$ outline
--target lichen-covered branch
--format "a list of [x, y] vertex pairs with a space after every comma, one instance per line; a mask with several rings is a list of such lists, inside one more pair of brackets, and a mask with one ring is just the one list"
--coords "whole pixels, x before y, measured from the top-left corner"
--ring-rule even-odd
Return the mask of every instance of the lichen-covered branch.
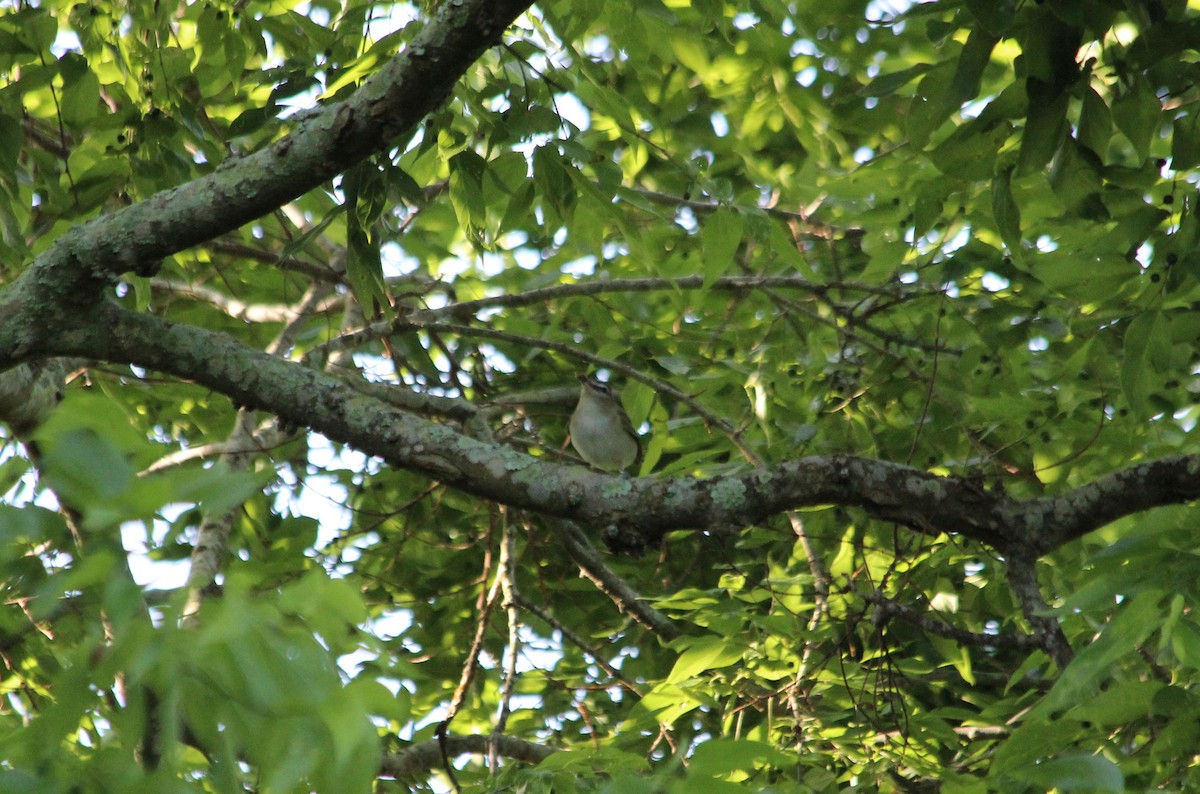
[[829, 504], [862, 508], [871, 515], [928, 534], [952, 533], [984, 543], [1006, 556], [1038, 557], [1120, 517], [1157, 506], [1189, 502], [1200, 497], [1200, 456], [1180, 456], [1137, 465], [1059, 495], [1022, 500], [964, 478], [938, 475], [907, 465], [843, 454], [812, 456], [738, 474], [711, 478], [627, 479], [528, 456], [514, 449], [473, 438], [375, 399], [334, 377], [247, 347], [220, 333], [177, 324], [107, 304], [93, 312], [76, 314], [60, 329], [58, 354], [125, 362], [189, 378], [230, 397], [236, 404], [273, 412], [295, 426], [306, 426], [401, 468], [424, 474], [457, 489], [486, 499], [600, 527], [618, 526], [622, 537], [649, 545], [671, 530], [742, 527], [764, 521], [793, 508]]
[[489, 746], [493, 746], [499, 756], [532, 764], [537, 764], [557, 751], [538, 744], [508, 736], [493, 736], [471, 735], [467, 736], [447, 736], [444, 740], [432, 739], [417, 743], [402, 751], [385, 755], [381, 765], [381, 774], [386, 777], [408, 779], [426, 775], [443, 765], [443, 749], [446, 756], [452, 758], [468, 754], [484, 755], [489, 752]]
[[1018, 555], [1006, 560], [1009, 583], [1026, 619], [1032, 627], [1038, 643], [1062, 670], [1073, 659], [1074, 653], [1056, 618], [1052, 616], [1038, 585], [1036, 573], [1036, 559]]
[[502, 33], [531, 3], [527, 0], [467, 0], [442, 4], [438, 16], [347, 100], [318, 108], [286, 136], [259, 151], [225, 163], [210, 174], [64, 232], [0, 297], [0, 368], [46, 352], [41, 343], [54, 338], [63, 319], [102, 300], [100, 290], [125, 271], [152, 276], [162, 258], [232, 231], [314, 188], [372, 154], [386, 148], [444, 101], [457, 81], [485, 49], [498, 43]]

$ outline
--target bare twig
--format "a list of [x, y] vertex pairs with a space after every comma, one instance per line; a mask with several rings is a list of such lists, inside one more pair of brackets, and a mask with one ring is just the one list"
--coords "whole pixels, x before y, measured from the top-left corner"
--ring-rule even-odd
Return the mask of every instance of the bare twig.
[[[520, 651], [520, 612], [518, 607], [519, 595], [516, 587], [515, 574], [516, 530], [513, 522], [505, 515], [505, 524], [503, 530], [497, 569], [497, 580], [500, 584], [503, 607], [506, 611], [508, 627], [508, 641], [503, 660], [503, 676], [500, 688], [496, 720], [492, 734], [493, 739], [503, 736], [511, 710], [511, 702], [517, 679], [517, 661]], [[488, 751], [488, 765], [493, 774], [498, 773], [498, 745], [493, 741]]]
[[525, 598], [518, 596], [518, 602], [520, 606], [551, 626], [561, 634], [563, 638], [572, 643], [587, 655], [594, 663], [622, 685], [626, 689], [640, 697], [644, 694], [642, 689], [627, 679], [618, 669], [614, 667], [583, 637], [536, 604]]
[[716, 428], [728, 437], [746, 457], [753, 457], [754, 453], [742, 440], [740, 431], [730, 422], [703, 406], [698, 400], [667, 381], [646, 375], [630, 365], [585, 351], [573, 344], [465, 325], [444, 323], [429, 323], [418, 326], [427, 330], [439, 330], [469, 337], [476, 337], [508, 342], [526, 347], [536, 347], [557, 352], [565, 356], [586, 362], [591, 365], [619, 372], [628, 378], [642, 382], [658, 393], [667, 395], [685, 404], [710, 426]]
[[257, 248], [226, 238], [222, 238], [206, 243], [206, 247], [211, 250], [242, 258], [278, 266], [286, 270], [292, 270], [318, 280], [334, 283], [339, 283], [345, 280], [344, 269], [335, 266], [316, 264], [296, 257], [282, 256], [275, 252]]
[[[297, 307], [289, 304], [249, 304], [217, 290], [199, 285], [185, 283], [163, 278], [152, 278], [149, 283], [152, 289], [186, 296], [209, 304], [233, 318], [254, 323], [280, 323], [291, 322], [301, 316]], [[342, 304], [342, 297], [326, 294], [325, 298], [307, 310], [308, 315], [324, 313]]]
[[[764, 207], [756, 206], [745, 210], [749, 212], [760, 212], [798, 226], [800, 231], [808, 236], [829, 239], [840, 233], [852, 233], [860, 231], [854, 228], [843, 229], [814, 221], [805, 213], [784, 210], [771, 206]], [[681, 207], [685, 207], [695, 213], [704, 214], [716, 211], [723, 208], [731, 208], [731, 205], [710, 201], [699, 201], [670, 194], [637, 187], [625, 187], [620, 191], [637, 195], [659, 204]]]
[[450, 304], [439, 308], [414, 311], [410, 317], [418, 323], [445, 317], [460, 320], [474, 318], [478, 312], [487, 309], [512, 308], [536, 305], [566, 298], [613, 294], [698, 289], [718, 291], [749, 292], [766, 289], [793, 290], [822, 294], [832, 290], [842, 290], [889, 297], [930, 295], [936, 297], [939, 293], [898, 284], [881, 286], [852, 282], [818, 282], [805, 277], [793, 275], [752, 275], [719, 277], [706, 285], [704, 277], [698, 275], [675, 278], [638, 278], [595, 280], [551, 286], [519, 293], [493, 296]]
[[1028, 649], [1042, 647], [1042, 642], [1037, 636], [1021, 634], [997, 634], [975, 633], [947, 623], [935, 618], [928, 614], [889, 598], [877, 591], [861, 594], [864, 600], [875, 605], [877, 622], [894, 617], [898, 618], [917, 627], [926, 632], [950, 639], [961, 644], [979, 647], [993, 647], [1006, 646]]

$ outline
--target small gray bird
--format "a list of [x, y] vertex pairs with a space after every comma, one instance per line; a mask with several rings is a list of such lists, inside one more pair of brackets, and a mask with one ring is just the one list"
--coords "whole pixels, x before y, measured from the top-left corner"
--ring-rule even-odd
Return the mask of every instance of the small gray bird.
[[581, 457], [594, 468], [609, 471], [622, 471], [634, 464], [640, 464], [642, 453], [638, 436], [618, 397], [608, 385], [590, 376], [580, 376], [581, 390], [578, 404], [570, 420], [569, 427], [572, 445]]

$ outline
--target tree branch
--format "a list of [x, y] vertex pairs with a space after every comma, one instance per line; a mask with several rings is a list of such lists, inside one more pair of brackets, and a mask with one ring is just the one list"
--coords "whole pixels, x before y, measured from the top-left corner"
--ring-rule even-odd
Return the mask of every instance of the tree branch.
[[527, 0], [464, 0], [441, 4], [437, 17], [347, 100], [319, 108], [288, 135], [251, 155], [227, 161], [207, 176], [157, 194], [141, 202], [77, 226], [60, 236], [0, 297], [0, 368], [33, 355], [40, 339], [54, 334], [63, 316], [98, 300], [97, 290], [124, 272], [152, 275], [163, 257], [215, 238], [261, 216], [316, 187], [375, 152], [383, 150], [442, 103], [457, 81], [485, 49], [497, 43], [503, 30], [532, 3]]
[[443, 307], [413, 311], [409, 316], [413, 322], [423, 323], [440, 318], [449, 317], [457, 320], [474, 319], [477, 313], [485, 309], [521, 307], [540, 304], [565, 298], [606, 294], [691, 289], [704, 289], [739, 292], [766, 289], [794, 289], [823, 295], [829, 291], [840, 290], [892, 297], [907, 295], [914, 297], [939, 297], [941, 293], [899, 285], [883, 287], [852, 282], [819, 282], [805, 277], [792, 275], [734, 276], [719, 277], [706, 286], [702, 275], [674, 278], [635, 278], [596, 280], [538, 288], [515, 294], [505, 294], [449, 304]]
[[923, 631], [950, 639], [960, 644], [981, 647], [1011, 646], [1025, 649], [1043, 647], [1040, 638], [1023, 634], [993, 634], [975, 633], [943, 621], [929, 613], [925, 613], [887, 597], [878, 591], [870, 593], [861, 593], [864, 600], [876, 606], [879, 618], [898, 618], [917, 627]]
[[602, 527], [613, 526], [648, 545], [671, 530], [742, 527], [763, 521], [790, 508], [830, 504], [862, 508], [875, 518], [892, 521], [926, 534], [952, 533], [977, 540], [1005, 554], [1036, 558], [1117, 518], [1161, 505], [1187, 503], [1200, 497], [1200, 456], [1179, 456], [1134, 466], [1057, 496], [1023, 500], [1010, 498], [1000, 489], [987, 490], [967, 478], [936, 475], [911, 466], [844, 454], [807, 457], [740, 474], [709, 478], [622, 478], [528, 456], [513, 449], [480, 441], [383, 403], [333, 377], [244, 346], [222, 334], [107, 305], [63, 319], [56, 346], [45, 353], [126, 362], [196, 380], [244, 406], [271, 411], [297, 426], [306, 426], [403, 469], [418, 472], [485, 499]]
[[580, 568], [581, 572], [615, 603], [619, 609], [666, 641], [677, 638], [681, 633], [679, 629], [670, 619], [644, 602], [628, 583], [615, 574], [604, 562], [584, 533], [571, 522], [552, 522], [556, 530], [562, 534], [565, 548]]
[[[447, 736], [444, 740], [446, 754], [455, 757], [467, 754], [483, 755], [489, 751], [489, 745], [494, 745], [496, 753], [501, 756], [531, 764], [538, 764], [557, 750], [509, 736], [493, 736], [471, 735], [467, 736]], [[381, 766], [381, 775], [394, 778], [412, 778], [421, 776], [442, 765], [442, 743], [437, 739], [430, 739], [413, 745], [401, 752], [384, 755]]]
[[[290, 304], [250, 304], [215, 289], [195, 284], [188, 284], [168, 279], [154, 278], [149, 281], [152, 290], [185, 296], [210, 305], [231, 317], [251, 323], [286, 323], [303, 316], [300, 309]], [[336, 295], [327, 295], [324, 300], [304, 310], [309, 315], [322, 314], [340, 306], [344, 303], [344, 298]]]
[[297, 257], [283, 256], [276, 252], [253, 247], [233, 240], [223, 238], [206, 242], [205, 247], [212, 251], [239, 258], [275, 265], [284, 270], [294, 271], [316, 280], [331, 283], [343, 283], [345, 279], [344, 267], [340, 263], [323, 265], [312, 263]]
[[517, 604], [523, 609], [529, 612], [559, 632], [565, 640], [575, 645], [606, 673], [625, 688], [639, 697], [644, 695], [643, 689], [631, 681], [617, 668], [607, 661], [587, 640], [554, 616], [527, 598], [519, 595]]
[[1048, 614], [1048, 607], [1041, 593], [1037, 580], [1035, 559], [1016, 555], [1006, 560], [1009, 583], [1026, 619], [1032, 627], [1039, 646], [1043, 648], [1060, 669], [1065, 669], [1073, 657], [1073, 651], [1056, 618]]

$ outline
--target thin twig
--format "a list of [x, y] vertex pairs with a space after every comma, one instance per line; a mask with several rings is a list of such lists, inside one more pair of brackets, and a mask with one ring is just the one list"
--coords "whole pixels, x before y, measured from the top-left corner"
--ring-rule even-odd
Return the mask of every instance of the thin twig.
[[345, 279], [344, 270], [328, 265], [315, 264], [295, 257], [281, 256], [275, 252], [261, 249], [228, 239], [218, 239], [207, 242], [204, 246], [213, 251], [277, 266], [283, 269], [295, 271], [316, 279], [331, 283], [342, 283]]
[[509, 520], [505, 510], [505, 524], [503, 529], [497, 571], [497, 579], [500, 583], [503, 607], [506, 611], [508, 627], [508, 641], [503, 660], [503, 676], [499, 693], [499, 702], [495, 724], [492, 733], [493, 740], [488, 752], [488, 766], [493, 775], [498, 774], [498, 745], [494, 741], [503, 735], [511, 712], [511, 700], [514, 693], [517, 679], [517, 661], [521, 647], [520, 636], [521, 618], [518, 606], [519, 598], [515, 577], [516, 529], [513, 522]]
[[572, 522], [550, 519], [550, 525], [562, 536], [565, 547], [584, 575], [615, 603], [620, 610], [660, 637], [668, 641], [680, 636], [681, 632], [670, 619], [644, 602], [632, 587], [604, 564], [602, 559], [581, 529]]
[[746, 457], [751, 457], [755, 453], [742, 441], [740, 431], [731, 423], [706, 408], [696, 399], [667, 381], [649, 376], [627, 364], [582, 350], [575, 345], [489, 329], [449, 323], [426, 323], [415, 326], [427, 330], [436, 330], [454, 333], [468, 337], [476, 337], [512, 343], [526, 348], [536, 347], [557, 352], [565, 356], [586, 362], [594, 366], [620, 372], [628, 378], [641, 382], [657, 392], [673, 398], [687, 405], [710, 426], [724, 433]]
[[575, 645], [599, 667], [632, 693], [640, 697], [644, 694], [643, 690], [626, 678], [618, 669], [613, 666], [583, 637], [542, 608], [524, 597], [518, 596], [518, 604], [524, 609], [551, 626], [561, 634], [563, 638]]
[[[771, 207], [754, 206], [745, 208], [745, 212], [758, 212], [802, 226], [801, 231], [808, 236], [829, 239], [833, 238], [836, 234], [856, 233], [861, 231], [855, 227], [839, 228], [811, 220], [808, 214]], [[721, 209], [739, 209], [736, 205], [687, 199], [671, 194], [635, 187], [624, 187], [620, 190], [634, 193], [656, 203], [684, 207], [694, 212], [703, 214], [717, 211]]]
[[1037, 636], [1022, 634], [995, 634], [977, 633], [946, 623], [920, 611], [891, 599], [877, 591], [862, 594], [863, 599], [877, 607], [877, 622], [887, 618], [896, 617], [929, 633], [950, 639], [964, 645], [979, 647], [998, 647], [1005, 646], [1027, 649], [1042, 647], [1042, 642]]
[[302, 314], [300, 308], [287, 304], [255, 304], [247, 303], [215, 289], [199, 285], [186, 283], [164, 278], [153, 278], [148, 281], [153, 290], [182, 295], [207, 303], [233, 318], [253, 323], [282, 323], [317, 314], [323, 314], [343, 303], [340, 296], [326, 294], [323, 300], [318, 302]]
[[634, 278], [595, 280], [550, 286], [515, 294], [496, 295], [413, 312], [413, 319], [421, 321], [443, 317], [458, 319], [474, 318], [478, 312], [486, 309], [513, 308], [541, 304], [570, 297], [586, 297], [603, 294], [703, 289], [715, 291], [749, 292], [765, 289], [784, 289], [806, 291], [820, 294], [836, 289], [890, 297], [917, 296], [935, 292], [913, 288], [898, 284], [881, 286], [852, 282], [817, 282], [805, 277], [794, 275], [752, 275], [719, 277], [707, 285], [702, 275], [673, 278]]

